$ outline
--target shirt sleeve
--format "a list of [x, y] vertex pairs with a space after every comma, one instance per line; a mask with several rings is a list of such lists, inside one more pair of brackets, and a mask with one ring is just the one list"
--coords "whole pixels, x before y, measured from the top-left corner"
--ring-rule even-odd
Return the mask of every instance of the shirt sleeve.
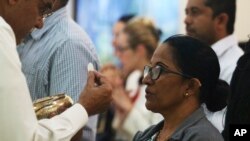
[[209, 127], [208, 125], [207, 128], [205, 123], [202, 128], [191, 128], [187, 131], [186, 132], [182, 139], [182, 140], [189, 141], [224, 141], [223, 137], [222, 136], [215, 128], [211, 128], [211, 126]]
[[50, 119], [48, 119], [40, 120], [38, 123], [39, 130], [36, 131], [34, 135], [34, 141], [38, 141], [42, 140], [47, 141], [66, 141], [70, 140], [75, 133], [82, 128], [85, 123], [86, 125], [88, 115], [84, 108], [79, 104], [76, 104], [61, 114]]
[[80, 105], [76, 104], [64, 112], [60, 115], [50, 119], [38, 121], [36, 118], [28, 89], [25, 78], [21, 70], [21, 64], [16, 51], [15, 39], [14, 34], [9, 25], [6, 24], [0, 16], [0, 65], [1, 69], [0, 78], [0, 114], [1, 112], [0, 121], [0, 140], [3, 141], [67, 141], [87, 122], [88, 116], [84, 108]]

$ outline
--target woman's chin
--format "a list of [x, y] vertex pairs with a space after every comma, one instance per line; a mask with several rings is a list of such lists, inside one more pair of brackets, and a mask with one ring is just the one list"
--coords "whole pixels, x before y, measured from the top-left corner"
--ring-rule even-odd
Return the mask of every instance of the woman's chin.
[[149, 102], [147, 101], [145, 105], [148, 110], [154, 112], [155, 110], [154, 111], [154, 106]]

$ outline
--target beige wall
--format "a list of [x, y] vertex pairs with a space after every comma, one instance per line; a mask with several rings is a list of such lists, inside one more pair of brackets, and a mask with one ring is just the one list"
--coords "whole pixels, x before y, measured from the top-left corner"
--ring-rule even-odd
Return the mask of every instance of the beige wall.
[[250, 0], [237, 0], [237, 12], [236, 21], [235, 32], [237, 36], [240, 41], [244, 40], [248, 40], [248, 35], [250, 35], [250, 13], [249, 15], [250, 11]]
[[[236, 17], [235, 30], [235, 34], [237, 37], [239, 41], [244, 41], [248, 40], [248, 35], [250, 35], [250, 0], [237, 0], [237, 12]], [[184, 11], [187, 1], [188, 0], [179, 0], [181, 1], [180, 4], [181, 15], [180, 18], [180, 33], [185, 33], [185, 26], [183, 22], [185, 15]]]

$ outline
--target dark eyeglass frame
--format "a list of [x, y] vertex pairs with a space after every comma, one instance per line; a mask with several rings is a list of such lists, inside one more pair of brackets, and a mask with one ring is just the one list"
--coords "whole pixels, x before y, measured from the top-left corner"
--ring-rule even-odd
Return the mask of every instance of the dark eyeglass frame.
[[[182, 73], [180, 72], [173, 71], [169, 69], [162, 67], [164, 66], [158, 65], [157, 65], [154, 67], [147, 65], [145, 65], [144, 68], [143, 74], [144, 78], [149, 75], [152, 80], [157, 80], [163, 72], [166, 73], [170, 73], [178, 75], [188, 79], [192, 78], [194, 78], [190, 76]], [[155, 70], [153, 73], [153, 69], [155, 69]], [[156, 74], [152, 74], [154, 73], [158, 73]]]

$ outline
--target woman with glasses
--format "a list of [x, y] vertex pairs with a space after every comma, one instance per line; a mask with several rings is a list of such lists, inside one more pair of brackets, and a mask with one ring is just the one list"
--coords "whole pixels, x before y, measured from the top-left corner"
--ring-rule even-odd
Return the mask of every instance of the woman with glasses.
[[139, 132], [134, 136], [134, 141], [223, 141], [223, 139], [219, 132], [207, 119], [203, 111], [201, 104], [205, 104], [210, 111], [217, 111], [223, 108], [219, 102], [220, 96], [217, 92], [217, 88], [222, 82], [218, 80], [220, 69], [218, 60], [213, 50], [208, 46], [198, 40], [188, 36], [180, 35], [176, 35], [167, 39], [157, 48], [152, 57], [150, 64], [144, 67], [144, 74], [143, 83], [146, 84], [146, 105], [147, 109], [153, 111], [151, 112], [160, 113], [165, 119], [156, 125], [150, 127], [143, 132]]

